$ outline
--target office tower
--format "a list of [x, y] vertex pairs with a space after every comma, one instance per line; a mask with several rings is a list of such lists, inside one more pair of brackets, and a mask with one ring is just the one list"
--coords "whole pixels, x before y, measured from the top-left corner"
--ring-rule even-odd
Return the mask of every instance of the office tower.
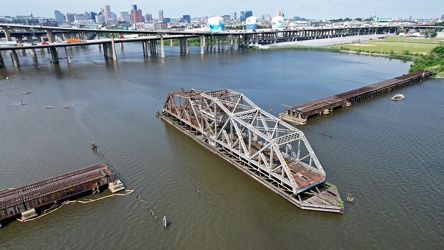
[[60, 24], [64, 23], [66, 22], [66, 18], [64, 14], [57, 10], [55, 10], [54, 13], [56, 21]]
[[131, 18], [130, 20], [130, 13], [127, 11], [121, 11], [120, 14], [120, 20], [127, 22], [130, 22]]
[[191, 23], [191, 19], [190, 15], [183, 15], [182, 19], [183, 21], [184, 22]]
[[66, 21], [67, 23], [71, 23], [75, 21], [75, 15], [77, 14], [73, 13], [67, 13], [66, 16]]
[[152, 15], [153, 14], [148, 14], [150, 13], [144, 15], [145, 19], [145, 22], [149, 22], [153, 20]]
[[251, 11], [246, 11], [245, 14], [245, 18], [247, 18], [253, 16], [253, 12]]
[[242, 11], [240, 13], [240, 21], [245, 21], [246, 19], [245, 13], [246, 12]]
[[163, 15], [163, 10], [159, 10], [158, 13], [158, 22], [163, 22], [164, 14]]
[[143, 19], [142, 10], [138, 9], [136, 10], [132, 9], [131, 12], [131, 24], [140, 23], [138, 22], [143, 22]]
[[105, 18], [105, 20], [109, 20], [107, 19], [111, 18], [111, 12], [110, 7], [109, 5], [105, 5], [103, 8], [103, 10], [102, 14]]

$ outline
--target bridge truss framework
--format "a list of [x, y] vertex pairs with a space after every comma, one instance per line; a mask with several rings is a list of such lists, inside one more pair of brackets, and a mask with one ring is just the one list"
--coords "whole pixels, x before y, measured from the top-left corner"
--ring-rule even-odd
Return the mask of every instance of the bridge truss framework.
[[163, 108], [163, 114], [175, 118], [177, 123], [181, 122], [181, 126], [187, 126], [189, 130], [213, 147], [222, 149], [234, 157], [248, 164], [248, 166], [263, 175], [267, 175], [268, 181], [273, 182], [290, 194], [296, 195], [309, 189], [325, 181], [326, 174], [303, 132], [277, 118], [260, 108], [244, 95], [232, 90], [219, 90], [210, 92], [192, 89], [169, 93]]

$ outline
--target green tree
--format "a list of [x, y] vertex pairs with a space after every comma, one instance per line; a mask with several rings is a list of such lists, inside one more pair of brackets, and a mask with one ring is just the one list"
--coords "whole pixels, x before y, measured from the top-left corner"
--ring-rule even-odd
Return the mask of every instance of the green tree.
[[430, 37], [433, 38], [435, 38], [437, 35], [437, 31], [436, 30], [432, 30], [430, 33]]

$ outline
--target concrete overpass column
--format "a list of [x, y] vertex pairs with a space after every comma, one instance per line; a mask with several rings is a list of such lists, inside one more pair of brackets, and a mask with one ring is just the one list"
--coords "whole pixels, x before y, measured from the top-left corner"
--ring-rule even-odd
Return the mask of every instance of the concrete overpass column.
[[257, 33], [255, 36], [255, 45], [258, 46], [259, 44], [259, 37]]
[[143, 56], [144, 57], [148, 56], [147, 55], [147, 52], [146, 41], [142, 41]]
[[202, 35], [200, 37], [200, 54], [202, 55], [204, 54], [205, 42], [205, 37], [206, 36]]
[[158, 41], [156, 41], [158, 40], [154, 41], [154, 44], [155, 54], [158, 55]]
[[20, 65], [19, 61], [18, 56], [15, 50], [12, 50], [10, 53], [11, 59], [13, 63], [13, 66], [17, 68], [17, 67], [21, 66]]
[[56, 47], [50, 47], [49, 50], [50, 61], [54, 64], [59, 64], [59, 61], [57, 49]]
[[115, 62], [117, 60], [116, 55], [116, 50], [115, 46], [114, 37], [112, 33], [111, 36], [111, 46], [112, 54], [112, 58]]
[[238, 39], [239, 41], [239, 36], [237, 35], [233, 37], [235, 38], [234, 39], [233, 50], [238, 50], [239, 46], [238, 43], [239, 43]]
[[173, 45], [173, 39], [170, 39], [170, 46], [172, 49]]
[[70, 51], [66, 48], [68, 47], [65, 47], [65, 52], [67, 60], [67, 63], [70, 64], [71, 64], [71, 58], [68, 51]]
[[189, 41], [187, 37], [185, 40], [186, 52], [188, 55], [190, 52]]
[[160, 35], [161, 49], [161, 57], [164, 58], [165, 56], [164, 47], [164, 43], [163, 34]]
[[4, 65], [4, 61], [2, 53], [0, 51], [0, 68], [4, 68], [5, 66]]
[[5, 36], [7, 41], [12, 41], [10, 31], [8, 28], [4, 27], [3, 26], [3, 30], [5, 34]]
[[53, 34], [52, 31], [53, 30], [46, 30], [48, 39], [49, 44], [50, 43], [54, 43], [55, 39]]
[[181, 55], [183, 52], [183, 43], [182, 39], [179, 39], [179, 49]]

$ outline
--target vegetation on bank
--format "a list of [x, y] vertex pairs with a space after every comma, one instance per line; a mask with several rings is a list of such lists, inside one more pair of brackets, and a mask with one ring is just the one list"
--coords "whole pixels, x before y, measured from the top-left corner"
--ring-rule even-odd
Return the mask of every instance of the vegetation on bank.
[[425, 55], [420, 55], [415, 58], [413, 63], [410, 68], [409, 72], [414, 72], [420, 70], [426, 69], [432, 71], [437, 76], [435, 77], [444, 78], [444, 45], [440, 45], [431, 50], [430, 52]]
[[346, 50], [360, 52], [364, 52], [374, 54], [392, 55], [411, 56], [406, 58], [414, 59], [414, 57], [422, 54], [426, 54], [434, 48], [439, 45], [440, 39], [436, 38], [417, 38], [407, 37], [393, 36], [389, 36], [384, 39], [380, 39], [364, 41], [356, 43], [337, 45], [331, 47], [335, 48], [339, 48], [342, 50]]

